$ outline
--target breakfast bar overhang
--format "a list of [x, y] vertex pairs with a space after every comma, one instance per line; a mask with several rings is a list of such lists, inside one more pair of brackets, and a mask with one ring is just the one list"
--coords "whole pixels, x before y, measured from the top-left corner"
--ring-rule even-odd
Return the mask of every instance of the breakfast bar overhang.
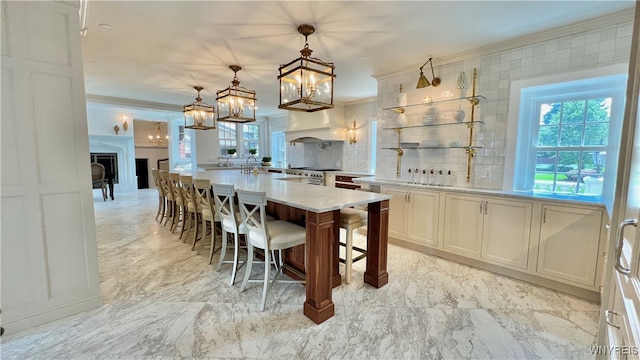
[[[237, 171], [202, 171], [193, 174], [195, 178], [208, 179], [213, 184], [234, 184], [236, 189], [265, 192], [269, 202], [268, 209], [276, 218], [293, 222], [306, 227], [306, 244], [285, 252], [285, 262], [306, 277], [306, 300], [304, 304], [304, 315], [319, 325], [334, 315], [334, 304], [332, 300], [332, 288], [341, 285], [338, 256], [339, 252], [339, 225], [340, 209], [367, 204], [368, 210], [366, 270], [363, 281], [377, 289], [388, 283], [387, 262], [389, 203], [390, 195], [302, 184], [289, 180], [297, 177], [283, 174], [250, 174]], [[295, 277], [295, 273], [287, 273]]]

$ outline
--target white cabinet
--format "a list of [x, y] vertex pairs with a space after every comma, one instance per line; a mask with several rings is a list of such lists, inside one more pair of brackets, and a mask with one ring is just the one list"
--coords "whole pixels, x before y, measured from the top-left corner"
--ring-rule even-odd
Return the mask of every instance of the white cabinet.
[[532, 206], [531, 202], [506, 199], [494, 197], [486, 197], [452, 194], [446, 194], [445, 203], [444, 248], [458, 254], [524, 270], [528, 267], [528, 261]]
[[599, 250], [602, 227], [602, 210], [567, 206], [543, 204], [542, 211], [538, 256], [537, 273], [558, 280], [592, 287], [596, 286], [597, 265], [599, 261]]
[[405, 240], [422, 245], [426, 245], [434, 247], [438, 244], [439, 201], [440, 197], [439, 192], [419, 190], [407, 190], [402, 188], [384, 187], [381, 192], [392, 196], [390, 201], [389, 220], [389, 236]]
[[479, 258], [482, 233], [483, 219], [483, 212], [484, 198], [473, 196], [453, 194], [445, 194], [445, 201], [444, 226], [443, 232], [444, 238], [443, 246], [445, 250], [449, 250], [458, 254], [474, 258]]
[[529, 247], [531, 228], [532, 202], [509, 200], [495, 198], [489, 198], [485, 200], [481, 258], [492, 262], [499, 263], [521, 269], [526, 269], [528, 264]]

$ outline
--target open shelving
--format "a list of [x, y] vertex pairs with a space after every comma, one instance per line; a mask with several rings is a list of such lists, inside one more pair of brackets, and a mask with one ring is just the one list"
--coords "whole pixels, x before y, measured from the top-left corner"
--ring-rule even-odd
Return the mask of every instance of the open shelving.
[[[397, 147], [383, 147], [383, 149], [396, 151], [396, 177], [400, 178], [401, 160], [405, 150], [414, 149], [465, 149], [467, 156], [466, 182], [470, 182], [471, 178], [471, 162], [473, 157], [475, 157], [477, 150], [483, 148], [479, 146], [474, 146], [474, 137], [473, 139], [474, 127], [478, 124], [484, 124], [484, 122], [475, 120], [475, 107], [482, 101], [487, 99], [484, 96], [476, 94], [477, 68], [474, 68], [473, 74], [472, 91], [472, 95], [468, 97], [451, 98], [423, 103], [383, 108], [383, 110], [392, 111], [402, 115], [408, 109], [420, 107], [435, 106], [445, 103], [466, 100], [470, 103], [471, 111], [470, 120], [465, 122], [443, 123], [424, 124], [386, 127], [382, 130], [391, 130], [397, 133]], [[402, 146], [401, 139], [403, 129], [409, 129], [433, 127], [459, 126], [464, 124], [468, 129], [468, 143], [464, 146]]]

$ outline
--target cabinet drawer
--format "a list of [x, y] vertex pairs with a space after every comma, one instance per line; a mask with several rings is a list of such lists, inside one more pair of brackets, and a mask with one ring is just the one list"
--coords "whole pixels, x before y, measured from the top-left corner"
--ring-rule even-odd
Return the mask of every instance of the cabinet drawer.
[[336, 182], [335, 185], [336, 188], [353, 189], [360, 189], [361, 187], [361, 185], [352, 183], [342, 183]]

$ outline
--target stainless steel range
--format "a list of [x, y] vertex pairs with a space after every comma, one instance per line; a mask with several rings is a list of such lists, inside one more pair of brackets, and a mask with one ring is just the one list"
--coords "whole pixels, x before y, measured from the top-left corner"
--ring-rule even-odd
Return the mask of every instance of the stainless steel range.
[[319, 185], [324, 186], [325, 182], [325, 172], [330, 171], [336, 171], [341, 169], [328, 169], [308, 167], [298, 167], [294, 168], [286, 169], [286, 173], [289, 174], [301, 176], [304, 176], [302, 183], [313, 185]]

